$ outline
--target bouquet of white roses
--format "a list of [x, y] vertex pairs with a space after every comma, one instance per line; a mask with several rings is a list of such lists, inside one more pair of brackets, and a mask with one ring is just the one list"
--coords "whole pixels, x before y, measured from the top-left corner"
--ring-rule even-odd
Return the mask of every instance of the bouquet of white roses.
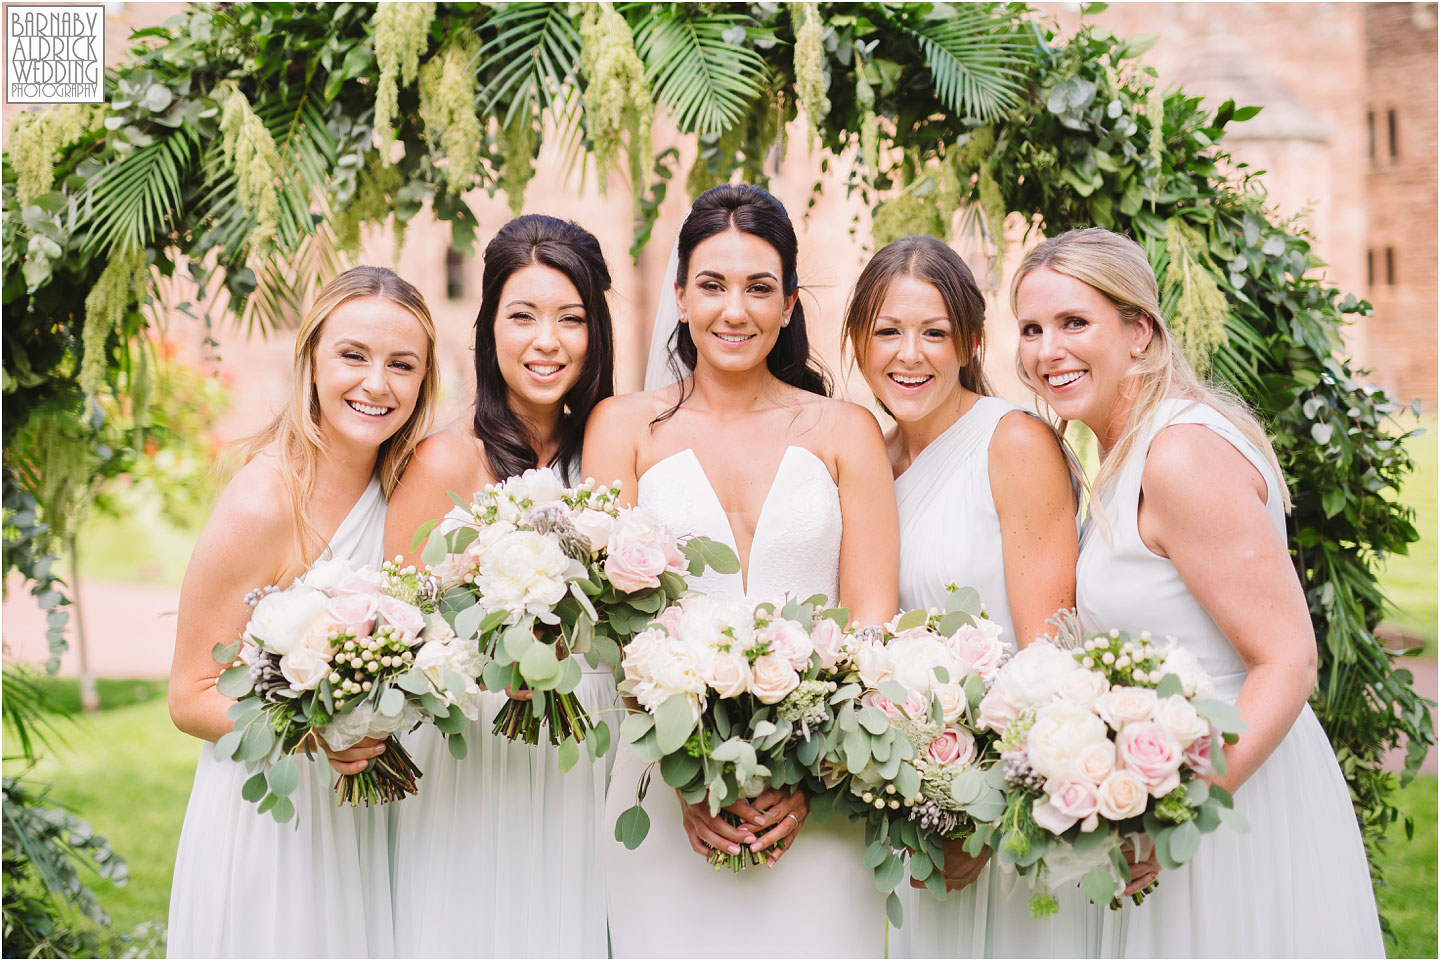
[[1242, 830], [1246, 828], [1228, 793], [1202, 779], [1225, 771], [1223, 743], [1233, 743], [1245, 726], [1235, 705], [1214, 699], [1210, 680], [1193, 656], [1173, 641], [1158, 648], [1146, 632], [1136, 639], [1114, 630], [1085, 637], [1077, 648], [1064, 649], [1039, 639], [1004, 665], [980, 705], [979, 722], [1001, 736], [1000, 748], [1008, 783], [1006, 810], [992, 831], [990, 841], [1002, 863], [1010, 863], [1041, 889], [1031, 900], [1032, 914], [1045, 917], [1057, 908], [1047, 884], [1080, 879], [1091, 902], [1119, 907], [1116, 895], [1131, 879], [1121, 842], [1149, 837], [1160, 865], [1174, 869], [1196, 851], [1203, 834], [1227, 822]]
[[886, 906], [894, 924], [901, 923], [899, 898], [892, 892], [905, 874], [904, 852], [908, 849], [910, 876], [943, 900], [945, 895], [942, 840], [963, 838], [971, 854], [980, 853], [991, 822], [1004, 812], [1004, 780], [994, 734], [977, 723], [977, 706], [1006, 657], [1000, 627], [983, 615], [976, 591], [951, 587], [944, 611], [909, 610], [887, 625], [866, 627], [850, 635], [838, 659], [827, 668], [839, 687], [831, 699], [836, 713], [817, 758], [806, 757], [813, 777], [812, 812], [823, 818], [832, 809], [866, 824], [865, 863], [875, 870], [877, 886], [891, 893]]
[[218, 677], [217, 690], [238, 702], [228, 711], [235, 727], [215, 744], [217, 756], [245, 762], [255, 774], [243, 785], [242, 795], [283, 823], [295, 813], [289, 796], [298, 785], [299, 773], [291, 754], [318, 748], [317, 737], [335, 751], [345, 750], [366, 737], [384, 739], [386, 749], [362, 773], [339, 776], [335, 786], [340, 803], [385, 803], [415, 793], [420, 772], [394, 733], [428, 719], [447, 735], [452, 753], [463, 757], [465, 747], [461, 734], [466, 718], [478, 717], [480, 689], [474, 680], [485, 662], [473, 640], [460, 639], [434, 611], [439, 585], [428, 573], [387, 563], [379, 570], [334, 559], [318, 564], [287, 588], [269, 587], [246, 597], [253, 612], [240, 640], [215, 646], [214, 659], [231, 666]]
[[599, 488], [592, 481], [567, 489], [551, 469], [533, 469], [476, 493], [469, 504], [460, 503], [438, 522], [420, 528], [415, 543], [436, 529], [422, 555], [442, 581], [441, 611], [460, 636], [477, 638], [490, 659], [481, 678], [488, 691], [530, 691], [530, 701], [511, 700], [496, 714], [495, 733], [534, 745], [545, 728], [549, 743], [559, 745], [559, 764], [566, 770], [579, 759], [579, 742], [586, 742], [592, 758], [604, 755], [610, 741], [608, 724], [592, 722], [573, 693], [582, 676], [581, 656], [592, 666], [620, 663], [620, 647], [688, 589], [683, 573], [699, 574], [706, 564], [724, 572], [738, 571], [738, 562], [728, 548], [706, 538], [690, 538], [684, 543], [642, 510], [619, 506], [619, 487]]
[[[658, 762], [662, 779], [692, 804], [706, 799], [713, 815], [737, 801], [757, 796], [768, 787], [798, 786], [806, 773], [798, 754], [807, 744], [820, 745], [819, 728], [832, 720], [828, 702], [836, 685], [820, 676], [824, 653], [839, 649], [846, 615], [843, 610], [822, 610], [826, 598], [818, 595], [802, 603], [726, 603], [705, 595], [691, 595], [663, 611], [651, 627], [636, 636], [625, 649], [619, 690], [637, 701], [645, 713], [634, 713], [621, 725], [621, 735], [643, 761]], [[642, 781], [637, 804], [620, 815], [615, 834], [627, 847], [636, 848], [648, 833], [649, 819], [641, 805], [649, 778]], [[712, 854], [711, 861], [718, 869], [728, 866], [737, 871], [764, 861], [765, 853], [748, 851], [738, 855]]]

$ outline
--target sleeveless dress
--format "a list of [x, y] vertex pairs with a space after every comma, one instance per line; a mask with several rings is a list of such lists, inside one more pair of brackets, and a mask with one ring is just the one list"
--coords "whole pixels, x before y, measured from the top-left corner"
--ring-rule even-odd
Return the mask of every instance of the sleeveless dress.
[[[466, 758], [454, 759], [442, 735], [428, 724], [404, 736], [404, 744], [424, 772], [419, 794], [400, 805], [395, 834], [394, 931], [397, 957], [607, 957], [608, 951], [605, 907], [599, 857], [601, 839], [612, 834], [614, 825], [603, 820], [606, 786], [616, 749], [593, 761], [583, 748], [578, 762], [566, 774], [559, 771], [556, 748], [547, 744], [527, 745], [491, 733], [496, 715], [510, 700], [503, 692], [483, 693], [480, 716], [465, 728]], [[615, 744], [623, 716], [610, 669], [601, 661], [596, 669], [582, 663], [584, 674], [574, 693], [593, 721], [606, 720]], [[574, 470], [561, 472], [571, 484]]]
[[[1246, 834], [1224, 826], [1204, 836], [1198, 851], [1180, 870], [1160, 872], [1158, 888], [1139, 907], [1128, 905], [1109, 922], [1118, 928], [1126, 957], [1381, 957], [1384, 953], [1367, 862], [1348, 790], [1328, 740], [1311, 708], [1306, 704], [1283, 741], [1235, 794], [1236, 808], [1250, 823]], [[1077, 572], [1079, 615], [1086, 630], [1150, 631], [1157, 638], [1173, 636], [1196, 656], [1214, 681], [1218, 697], [1234, 702], [1247, 675], [1244, 663], [1206, 611], [1187, 590], [1172, 562], [1149, 551], [1139, 536], [1137, 517], [1142, 473], [1150, 445], [1159, 431], [1173, 424], [1202, 424], [1224, 438], [1260, 472], [1267, 486], [1267, 511], [1278, 532], [1286, 531], [1279, 484], [1264, 456], [1224, 416], [1209, 406], [1181, 399], [1168, 399], [1158, 409], [1102, 500], [1109, 533], [1092, 523], [1086, 525]]]
[[[635, 803], [637, 786], [647, 766], [624, 744], [619, 749], [606, 806], [607, 831], [602, 850], [613, 957], [879, 957], [885, 949], [884, 901], [863, 861], [863, 829], [837, 817], [823, 823], [809, 818], [790, 849], [772, 870], [754, 866], [736, 874], [716, 870], [691, 849], [681, 821], [680, 799], [655, 773], [643, 805], [652, 820], [648, 836], [634, 852], [613, 839], [613, 826], [621, 813]], [[709, 570], [690, 584], [695, 590], [728, 600], [837, 595], [841, 518], [838, 490], [823, 462], [807, 449], [790, 445], [783, 456], [757, 521], [745, 585], [739, 574], [721, 575]], [[706, 535], [735, 547], [729, 520], [694, 453], [687, 449], [657, 462], [639, 479], [637, 503], [680, 535]]]
[[[241, 797], [241, 786], [251, 775], [243, 763], [215, 757], [213, 743], [203, 744], [177, 850], [169, 914], [168, 954], [172, 957], [198, 958], [393, 957], [389, 860], [390, 819], [394, 805], [367, 807], [336, 806], [332, 786], [335, 776], [323, 754], [295, 756], [302, 778], [293, 795], [297, 819], [280, 825]], [[323, 558], [348, 558], [363, 564], [381, 563], [386, 504], [377, 475], [333, 535]]]
[[[949, 583], [977, 589], [991, 619], [1004, 628], [1002, 638], [1013, 652], [1015, 645], [1003, 560], [1001, 528], [988, 475], [990, 443], [1003, 416], [1023, 409], [1002, 399], [980, 396], [969, 410], [917, 455], [909, 468], [895, 480], [901, 543], [899, 581], [901, 610], [944, 606]], [[891, 947], [910, 957], [1101, 957], [1101, 909], [1092, 905], [1076, 884], [1053, 890], [1061, 908], [1055, 916], [1042, 920], [1031, 918], [1028, 906], [1032, 891], [1013, 869], [992, 858], [972, 884], [941, 901], [905, 885], [906, 919]]]

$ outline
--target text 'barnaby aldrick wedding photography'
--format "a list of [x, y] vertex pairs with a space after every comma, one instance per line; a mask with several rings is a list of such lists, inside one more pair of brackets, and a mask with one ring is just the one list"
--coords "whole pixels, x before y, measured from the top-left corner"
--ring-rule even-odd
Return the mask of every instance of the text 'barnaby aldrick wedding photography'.
[[5, 96], [10, 103], [98, 103], [103, 101], [104, 55], [104, 7], [100, 4], [72, 5], [29, 5], [11, 4], [4, 7], [6, 63]]

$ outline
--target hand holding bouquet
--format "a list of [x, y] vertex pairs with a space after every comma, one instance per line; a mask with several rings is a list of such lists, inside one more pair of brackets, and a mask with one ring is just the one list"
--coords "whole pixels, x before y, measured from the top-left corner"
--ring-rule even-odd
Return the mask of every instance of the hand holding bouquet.
[[295, 814], [290, 796], [299, 783], [299, 771], [291, 756], [296, 750], [313, 751], [321, 742], [340, 752], [368, 737], [385, 740], [385, 749], [361, 774], [341, 775], [335, 784], [339, 803], [385, 803], [415, 793], [420, 772], [393, 734], [428, 718], [447, 734], [452, 753], [463, 757], [465, 745], [460, 736], [466, 717], [478, 717], [480, 689], [474, 680], [485, 662], [475, 643], [458, 637], [434, 611], [439, 586], [430, 574], [388, 563], [378, 570], [335, 560], [319, 563], [287, 589], [267, 588], [246, 598], [254, 610], [240, 641], [215, 646], [214, 657], [223, 664], [241, 661], [219, 674], [217, 690], [238, 702], [228, 711], [235, 727], [216, 743], [216, 755], [245, 762], [255, 774], [243, 786], [243, 796], [283, 823]]
[[1120, 906], [1116, 895], [1130, 879], [1121, 841], [1147, 834], [1160, 865], [1175, 869], [1195, 852], [1204, 834], [1227, 822], [1243, 830], [1245, 825], [1227, 792], [1204, 781], [1205, 776], [1224, 773], [1223, 743], [1233, 743], [1244, 727], [1237, 707], [1212, 698], [1210, 680], [1193, 656], [1173, 642], [1158, 648], [1146, 633], [1134, 640], [1121, 631], [1088, 635], [1076, 649], [1061, 649], [1046, 640], [1037, 640], [1002, 667], [980, 705], [980, 723], [998, 735], [1008, 784], [1005, 812], [989, 838], [1002, 862], [1011, 863], [1041, 888], [1030, 904], [1036, 917], [1056, 910], [1047, 883], [1079, 879], [1092, 902]]
[[[591, 480], [577, 488], [566, 488], [549, 468], [532, 470], [476, 493], [470, 504], [459, 504], [443, 518], [422, 556], [442, 580], [441, 611], [460, 636], [477, 638], [490, 660], [481, 679], [489, 691], [530, 691], [531, 700], [510, 700], [496, 716], [495, 733], [534, 745], [544, 729], [549, 743], [558, 745], [562, 771], [578, 761], [580, 742], [585, 741], [593, 758], [604, 754], [611, 740], [608, 725], [591, 721], [573, 693], [582, 676], [581, 655], [594, 668], [602, 659], [613, 667], [620, 662], [620, 646], [646, 627], [654, 616], [688, 589], [683, 573], [699, 574], [706, 564], [723, 571], [738, 571], [738, 562], [728, 548], [702, 537], [683, 543], [642, 510], [619, 506], [619, 487], [597, 488]], [[417, 532], [416, 543], [435, 527], [430, 523]]]
[[[652, 626], [638, 634], [625, 649], [619, 691], [636, 699], [645, 712], [630, 715], [621, 726], [621, 735], [643, 761], [659, 763], [661, 778], [691, 804], [706, 801], [713, 816], [740, 800], [755, 798], [768, 788], [798, 787], [805, 773], [796, 751], [805, 744], [821, 742], [818, 729], [830, 719], [827, 701], [835, 685], [819, 676], [823, 655], [817, 656], [817, 647], [833, 646], [841, 635], [846, 613], [819, 610], [825, 599], [818, 596], [801, 603], [728, 603], [703, 595], [689, 595], [661, 613]], [[646, 776], [635, 805], [619, 816], [615, 837], [633, 850], [649, 832], [649, 818], [641, 804], [650, 780]], [[717, 869], [727, 866], [737, 871], [766, 859], [760, 850], [731, 855], [716, 851], [710, 858]]]

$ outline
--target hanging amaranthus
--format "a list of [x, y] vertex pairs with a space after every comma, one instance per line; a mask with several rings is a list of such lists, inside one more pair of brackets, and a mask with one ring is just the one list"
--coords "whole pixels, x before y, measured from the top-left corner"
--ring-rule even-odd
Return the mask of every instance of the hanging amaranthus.
[[121, 322], [127, 310], [143, 298], [147, 289], [149, 270], [144, 249], [137, 248], [111, 258], [86, 298], [82, 342], [82, 361], [78, 380], [81, 388], [87, 396], [93, 397], [104, 384], [108, 364], [105, 349], [109, 335]]
[[[357, 179], [355, 192], [351, 200], [334, 219], [334, 228], [337, 242], [344, 250], [355, 251], [360, 247], [360, 227], [366, 223], [383, 223], [394, 210], [393, 198], [404, 184], [404, 177], [394, 166], [383, 162], [378, 151], [366, 151], [364, 165]], [[397, 224], [397, 233], [401, 230]]]
[[1004, 220], [1007, 212], [1004, 198], [991, 170], [990, 159], [995, 147], [994, 127], [986, 126], [974, 130], [964, 145], [954, 155], [954, 164], [960, 176], [966, 178], [972, 173], [977, 174], [977, 188], [980, 206], [986, 230], [995, 246], [997, 259], [1003, 259], [1005, 249]]
[[103, 113], [103, 108], [73, 104], [55, 108], [20, 112], [13, 116], [8, 133], [8, 150], [17, 178], [15, 204], [21, 211], [54, 185], [54, 166], [58, 151], [81, 136], [93, 127]]
[[1166, 248], [1168, 259], [1164, 280], [1166, 289], [1178, 291], [1178, 300], [1167, 325], [1197, 373], [1203, 376], [1210, 366], [1210, 360], [1215, 350], [1226, 342], [1225, 318], [1229, 312], [1229, 304], [1212, 275], [1201, 261], [1199, 252], [1207, 249], [1204, 238], [1192, 227], [1177, 216], [1166, 221]]
[[234, 82], [226, 80], [215, 87], [212, 96], [221, 103], [220, 129], [224, 164], [237, 176], [238, 198], [242, 207], [257, 223], [250, 239], [253, 246], [259, 248], [271, 244], [278, 228], [279, 201], [276, 183], [281, 167], [278, 149], [271, 134]]
[[1165, 146], [1163, 128], [1165, 116], [1164, 103], [1164, 96], [1157, 83], [1149, 90], [1146, 100], [1146, 115], [1150, 122], [1148, 151], [1158, 168], [1165, 151]]
[[795, 34], [794, 69], [797, 98], [807, 117], [812, 138], [818, 138], [821, 121], [829, 113], [830, 105], [827, 95], [828, 82], [825, 72], [825, 60], [823, 42], [823, 29], [816, 2], [791, 3], [791, 16]]
[[653, 103], [643, 64], [636, 53], [629, 25], [608, 1], [585, 5], [579, 29], [582, 46], [582, 69], [588, 79], [584, 96], [590, 136], [597, 165], [598, 180], [603, 192], [609, 173], [616, 164], [622, 144], [622, 133], [628, 134], [628, 153], [630, 177], [638, 196], [652, 151], [651, 134]]
[[503, 163], [500, 180], [500, 185], [507, 197], [512, 214], [518, 216], [523, 209], [525, 189], [534, 174], [533, 161], [537, 140], [534, 124], [528, 110], [521, 110], [509, 124], [500, 129]]
[[424, 137], [433, 149], [438, 148], [448, 161], [444, 174], [452, 189], [458, 192], [467, 189], [480, 169], [480, 151], [483, 131], [475, 110], [476, 76], [473, 61], [478, 45], [472, 33], [462, 28], [457, 30], [446, 48], [422, 67], [419, 74], [420, 113], [424, 123]]
[[417, 80], [419, 59], [428, 46], [429, 27], [435, 16], [435, 2], [384, 2], [379, 4], [376, 14], [374, 44], [379, 76], [376, 88], [376, 103], [374, 125], [382, 148], [388, 148], [395, 138], [394, 122], [398, 112], [398, 83], [411, 84]]

